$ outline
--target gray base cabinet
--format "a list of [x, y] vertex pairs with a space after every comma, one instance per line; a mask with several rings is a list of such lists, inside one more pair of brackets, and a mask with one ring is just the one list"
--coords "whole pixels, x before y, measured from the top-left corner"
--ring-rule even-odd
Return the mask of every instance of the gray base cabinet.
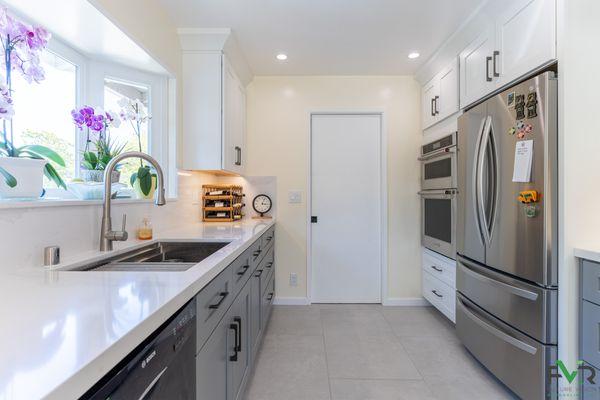
[[580, 398], [586, 400], [600, 400], [600, 283], [600, 264], [591, 261], [583, 260], [581, 264], [580, 283], [580, 291], [581, 295], [580, 304], [580, 342], [579, 346], [580, 354], [580, 359], [584, 362], [579, 368], [577, 377], [581, 384], [581, 394]]
[[198, 312], [202, 317], [198, 319], [196, 367], [197, 379], [196, 400], [243, 400], [246, 386], [251, 375], [262, 338], [268, 322], [274, 296], [275, 285], [274, 226], [259, 238], [240, 256], [203, 289], [196, 297]]

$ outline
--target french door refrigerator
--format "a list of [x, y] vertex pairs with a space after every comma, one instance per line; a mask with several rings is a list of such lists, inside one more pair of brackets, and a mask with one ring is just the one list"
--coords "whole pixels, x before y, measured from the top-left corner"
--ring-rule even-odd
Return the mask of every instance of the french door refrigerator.
[[555, 364], [557, 352], [557, 143], [557, 82], [552, 72], [547, 72], [512, 87], [465, 112], [459, 119], [457, 251], [457, 293], [456, 328], [462, 343], [487, 369], [523, 399], [546, 399], [555, 396], [557, 389], [556, 378], [549, 378], [549, 367]]

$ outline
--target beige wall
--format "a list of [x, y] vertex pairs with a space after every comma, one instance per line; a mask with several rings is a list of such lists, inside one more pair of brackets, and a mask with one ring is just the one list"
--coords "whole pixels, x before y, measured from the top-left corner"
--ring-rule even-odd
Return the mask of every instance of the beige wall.
[[[401, 76], [383, 77], [258, 77], [249, 85], [247, 94], [248, 114], [248, 174], [252, 176], [277, 176], [278, 220], [277, 260], [278, 298], [305, 298], [306, 294], [307, 210], [309, 112], [314, 111], [384, 111], [387, 137], [388, 157], [388, 287], [390, 298], [421, 298], [420, 264], [419, 177], [417, 157], [421, 142], [419, 101], [420, 89], [413, 77]], [[303, 204], [287, 204], [288, 190], [302, 190]], [[298, 274], [298, 287], [289, 286], [289, 275], [292, 271]]]

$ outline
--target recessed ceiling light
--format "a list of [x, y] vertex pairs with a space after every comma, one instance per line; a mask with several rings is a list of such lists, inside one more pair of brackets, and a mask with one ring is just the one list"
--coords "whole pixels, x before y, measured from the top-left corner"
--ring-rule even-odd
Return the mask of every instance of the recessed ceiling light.
[[283, 61], [287, 60], [288, 56], [286, 54], [282, 53], [281, 53], [276, 56], [276, 57], [278, 60]]
[[408, 58], [411, 59], [415, 59], [419, 57], [421, 55], [417, 52], [412, 52], [408, 54]]

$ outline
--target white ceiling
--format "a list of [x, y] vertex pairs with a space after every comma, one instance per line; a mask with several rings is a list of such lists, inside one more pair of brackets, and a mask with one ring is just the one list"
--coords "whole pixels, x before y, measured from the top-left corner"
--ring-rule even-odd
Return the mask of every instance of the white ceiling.
[[[413, 74], [484, 0], [159, 0], [167, 10], [178, 27], [193, 28], [231, 28], [254, 74], [259, 75], [384, 75]], [[287, 62], [276, 61], [275, 57], [280, 51], [289, 55]], [[413, 51], [421, 52], [421, 57], [410, 61], [406, 56]]]

